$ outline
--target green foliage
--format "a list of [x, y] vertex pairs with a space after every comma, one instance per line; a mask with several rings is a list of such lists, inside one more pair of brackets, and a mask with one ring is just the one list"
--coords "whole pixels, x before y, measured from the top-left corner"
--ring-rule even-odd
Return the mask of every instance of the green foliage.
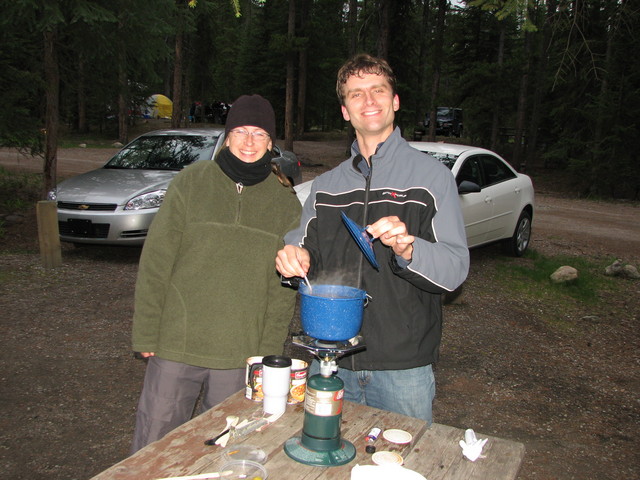
[[42, 39], [33, 35], [33, 25], [29, 18], [19, 17], [17, 6], [12, 3], [3, 10], [0, 20], [0, 87], [3, 103], [0, 112], [0, 146], [22, 148], [37, 154], [42, 151], [40, 130], [42, 126], [39, 114], [43, 88], [40, 55]]
[[[196, 102], [231, 101], [245, 93], [261, 93], [275, 105], [279, 132], [283, 132], [287, 59], [293, 54], [297, 76], [301, 52], [306, 55], [305, 129], [331, 131], [345, 127], [334, 92], [336, 72], [347, 56], [354, 36], [356, 51], [377, 54], [381, 41], [382, 12], [388, 11], [392, 26], [388, 39], [388, 59], [396, 73], [401, 104], [396, 121], [408, 132], [425, 112], [432, 96], [437, 1], [403, 0], [380, 2], [357, 2], [357, 19], [352, 31], [348, 21], [348, 0], [297, 1], [296, 33], [291, 40], [288, 31], [289, 2], [285, 0], [135, 0], [96, 0], [52, 1], [22, 0], [6, 3], [0, 23], [0, 89], [3, 93], [3, 108], [0, 112], [0, 146], [17, 146], [42, 154], [45, 105], [42, 59], [42, 34], [45, 29], [55, 28], [58, 34], [58, 59], [60, 75], [60, 124], [78, 130], [85, 129], [117, 136], [119, 99], [124, 98], [133, 112], [149, 94], [162, 93], [172, 98], [173, 64], [176, 32], [184, 33], [184, 105]], [[594, 0], [587, 2], [545, 2], [530, 0], [475, 0], [447, 8], [443, 58], [435, 104], [464, 108], [464, 133], [473, 143], [490, 148], [495, 128], [515, 130], [521, 81], [528, 75], [528, 89], [524, 92], [525, 148], [535, 167], [566, 169], [574, 173], [584, 195], [638, 198], [639, 163], [633, 157], [640, 148], [640, 136], [636, 112], [640, 110], [640, 62], [630, 61], [640, 48], [640, 14], [632, 2]], [[514, 145], [505, 141], [495, 147], [508, 158]], [[295, 107], [303, 105], [295, 85]], [[537, 133], [536, 150], [527, 142]], [[525, 36], [531, 47], [525, 55]], [[126, 79], [118, 77], [122, 65]], [[498, 64], [501, 44], [503, 63]]]
[[537, 26], [530, 20], [528, 12], [536, 7], [536, 0], [471, 0], [469, 5], [493, 12], [498, 20], [504, 20], [511, 16], [523, 19], [522, 27], [524, 31], [534, 32], [537, 31]]
[[41, 175], [37, 174], [12, 172], [0, 167], [0, 212], [7, 213], [20, 212], [25, 211], [33, 206], [40, 198], [42, 180]]
[[313, 2], [303, 34], [308, 40], [307, 56], [308, 60], [308, 76], [306, 123], [307, 128], [318, 128], [324, 131], [329, 131], [342, 128], [344, 124], [335, 91], [336, 75], [338, 70], [347, 57], [348, 36], [345, 22], [336, 23], [335, 19], [342, 19], [344, 2], [337, 0], [327, 0], [322, 2]]

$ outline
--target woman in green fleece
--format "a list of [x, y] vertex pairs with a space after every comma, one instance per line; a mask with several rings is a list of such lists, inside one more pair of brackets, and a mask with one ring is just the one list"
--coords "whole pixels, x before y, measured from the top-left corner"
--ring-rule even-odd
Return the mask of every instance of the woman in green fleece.
[[269, 102], [259, 95], [244, 95], [234, 102], [227, 118], [225, 146], [212, 162], [197, 162], [179, 173], [172, 182], [151, 227], [142, 252], [135, 294], [135, 311], [133, 321], [133, 349], [148, 360], [142, 392], [138, 406], [132, 453], [163, 436], [191, 418], [196, 401], [203, 389], [203, 409], [209, 409], [244, 386], [244, 367], [247, 356], [281, 354], [295, 305], [295, 291], [282, 287], [273, 263], [276, 252], [284, 245], [282, 236], [298, 224], [301, 207], [290, 185], [279, 175], [272, 175], [271, 152], [275, 135], [275, 114]]

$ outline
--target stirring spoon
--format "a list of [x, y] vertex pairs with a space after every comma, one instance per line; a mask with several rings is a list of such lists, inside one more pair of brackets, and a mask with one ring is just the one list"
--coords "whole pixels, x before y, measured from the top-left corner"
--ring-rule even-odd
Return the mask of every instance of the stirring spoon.
[[204, 442], [207, 445], [214, 445], [217, 440], [229, 432], [231, 426], [237, 424], [239, 417], [234, 415], [230, 415], [226, 417], [226, 425], [224, 429], [220, 434], [215, 437]]

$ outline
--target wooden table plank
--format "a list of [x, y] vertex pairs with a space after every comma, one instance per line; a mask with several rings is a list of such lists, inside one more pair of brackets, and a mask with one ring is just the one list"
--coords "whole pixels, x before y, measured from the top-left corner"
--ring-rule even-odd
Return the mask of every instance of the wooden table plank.
[[473, 462], [463, 457], [459, 441], [464, 439], [464, 430], [433, 423], [414, 447], [414, 451], [405, 462], [406, 467], [421, 473], [429, 480], [454, 479], [458, 478], [483, 480], [489, 478], [516, 479], [525, 451], [524, 444], [477, 433], [479, 439], [489, 438], [483, 449], [483, 457]]

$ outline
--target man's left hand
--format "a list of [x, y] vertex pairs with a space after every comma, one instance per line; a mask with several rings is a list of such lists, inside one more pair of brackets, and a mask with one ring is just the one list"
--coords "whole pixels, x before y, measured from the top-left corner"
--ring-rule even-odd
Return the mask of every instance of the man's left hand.
[[381, 218], [374, 223], [367, 226], [367, 230], [374, 238], [378, 238], [383, 244], [393, 249], [394, 253], [408, 261], [412, 259], [414, 236], [408, 233], [406, 225], [396, 216], [389, 216]]

